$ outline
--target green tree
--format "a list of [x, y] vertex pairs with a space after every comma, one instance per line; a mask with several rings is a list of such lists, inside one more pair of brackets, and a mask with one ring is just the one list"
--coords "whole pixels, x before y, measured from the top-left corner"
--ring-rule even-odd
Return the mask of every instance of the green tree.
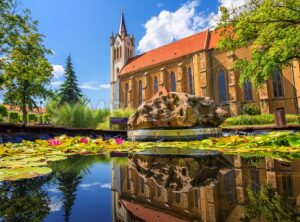
[[0, 57], [5, 57], [8, 52], [10, 52], [12, 45], [14, 45], [21, 31], [22, 31], [27, 28], [26, 27], [24, 18], [21, 14], [17, 14], [19, 8], [20, 2], [19, 0], [0, 0], [0, 53]]
[[231, 9], [221, 7], [222, 16], [217, 28], [220, 28], [222, 37], [218, 47], [232, 51], [241, 47], [251, 47], [251, 60], [241, 59], [236, 61], [233, 68], [241, 73], [240, 82], [241, 84], [248, 81], [252, 81], [256, 86], [260, 86], [266, 80], [272, 77], [273, 72], [286, 66], [290, 66], [293, 59], [300, 59], [300, 0], [247, 0], [243, 6]]
[[74, 104], [81, 101], [82, 96], [80, 88], [78, 87], [76, 74], [75, 73], [73, 67], [71, 55], [70, 55], [67, 57], [65, 71], [64, 76], [65, 74], [65, 80], [60, 89], [60, 91], [59, 93], [61, 98], [60, 103], [60, 105], [67, 103]]
[[247, 188], [247, 192], [249, 199], [248, 203], [245, 207], [245, 214], [247, 219], [256, 219], [260, 221], [265, 217], [266, 221], [279, 222], [300, 221], [300, 217], [297, 211], [296, 206], [288, 203], [288, 201], [279, 196], [269, 184], [262, 186], [259, 191], [253, 191], [249, 188]]
[[52, 66], [45, 57], [47, 54], [51, 54], [51, 51], [45, 48], [43, 44], [43, 38], [44, 36], [39, 33], [37, 27], [37, 21], [32, 21], [31, 14], [29, 11], [24, 11], [24, 20], [26, 24], [26, 28], [18, 37], [14, 46], [8, 56], [7, 61], [4, 66], [4, 78], [5, 80], [3, 86], [7, 90], [4, 96], [5, 103], [16, 106], [20, 106], [23, 113], [23, 124], [27, 125], [27, 115], [28, 109], [37, 108], [36, 100], [41, 98], [46, 99], [50, 92], [46, 87], [50, 85], [50, 81], [52, 77]]

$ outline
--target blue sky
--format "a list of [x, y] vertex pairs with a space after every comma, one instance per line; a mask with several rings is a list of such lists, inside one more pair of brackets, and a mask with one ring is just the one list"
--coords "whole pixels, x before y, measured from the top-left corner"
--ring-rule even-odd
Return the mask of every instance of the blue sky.
[[148, 50], [192, 34], [213, 25], [218, 17], [218, 5], [224, 5], [226, 6], [234, 4], [234, 0], [205, 0], [200, 1], [194, 0], [190, 1], [182, 0], [81, 0], [23, 0], [23, 7], [28, 8], [32, 11], [33, 17], [39, 21], [39, 28], [40, 32], [46, 35], [45, 42], [46, 46], [55, 52], [54, 56], [49, 57], [49, 61], [54, 65], [56, 78], [52, 80], [52, 88], [57, 88], [58, 84], [63, 81], [62, 74], [66, 58], [68, 54], [72, 54], [75, 71], [78, 77], [79, 83], [85, 95], [90, 98], [93, 106], [98, 107], [108, 106], [109, 98], [109, 90], [108, 86], [110, 79], [110, 53], [109, 38], [112, 32], [117, 32], [119, 26], [121, 7], [125, 12], [125, 18], [128, 32], [135, 35], [136, 39], [136, 43], [137, 53]]

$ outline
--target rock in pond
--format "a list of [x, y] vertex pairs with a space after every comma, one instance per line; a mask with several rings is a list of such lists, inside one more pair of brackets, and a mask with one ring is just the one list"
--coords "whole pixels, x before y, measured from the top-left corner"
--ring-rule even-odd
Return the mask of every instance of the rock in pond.
[[131, 117], [129, 118], [128, 125], [129, 130], [145, 129], [172, 128], [203, 127], [218, 127], [223, 121], [228, 114], [226, 111], [216, 107], [213, 101], [208, 97], [202, 97], [191, 95], [186, 93], [170, 92], [166, 90], [160, 90], [153, 98], [139, 106], [136, 113]]

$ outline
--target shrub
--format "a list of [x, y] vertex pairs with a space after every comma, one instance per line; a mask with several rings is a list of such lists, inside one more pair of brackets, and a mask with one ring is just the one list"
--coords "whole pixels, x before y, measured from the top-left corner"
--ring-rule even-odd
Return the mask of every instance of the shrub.
[[51, 120], [50, 122], [50, 115], [48, 114], [44, 114], [41, 116], [43, 124], [50, 124]]
[[8, 112], [7, 108], [3, 105], [0, 105], [0, 115], [3, 117], [7, 117], [8, 116]]
[[9, 112], [9, 121], [12, 123], [18, 123], [20, 120], [20, 116], [18, 112]]
[[258, 105], [250, 104], [245, 104], [242, 108], [242, 113], [248, 115], [259, 115], [261, 114], [261, 110], [260, 107], [256, 106]]
[[32, 113], [29, 113], [28, 116], [28, 121], [31, 122], [37, 122], [38, 118], [36, 114]]
[[[248, 125], [259, 125], [274, 124], [274, 115], [270, 114], [264, 114], [262, 115], [252, 115], [254, 116], [248, 115], [241, 115], [233, 117], [227, 118], [223, 124], [223, 126], [229, 126]], [[286, 122], [290, 124], [298, 123], [298, 115], [288, 114], [286, 116]]]
[[86, 105], [81, 103], [71, 104], [65, 103], [65, 104], [59, 107], [51, 116], [54, 124], [59, 125], [66, 127], [73, 128], [96, 128], [98, 124], [104, 121], [106, 114], [107, 111], [103, 110], [94, 110], [90, 108]]
[[0, 114], [0, 122], [4, 122], [4, 120], [2, 116]]
[[[113, 111], [113, 112], [109, 114], [111, 115], [107, 115], [104, 122], [98, 125], [97, 129], [106, 129], [106, 130], [110, 129], [110, 117], [128, 118], [129, 117], [135, 113], [135, 111], [127, 108], [128, 109], [117, 109]], [[114, 129], [116, 130], [120, 129], [124, 129], [119, 127], [121, 126], [114, 125], [113, 128]]]

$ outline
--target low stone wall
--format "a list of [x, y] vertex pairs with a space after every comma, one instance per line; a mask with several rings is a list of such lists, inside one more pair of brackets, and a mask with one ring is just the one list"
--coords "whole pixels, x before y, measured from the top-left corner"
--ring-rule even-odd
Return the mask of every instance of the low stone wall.
[[102, 139], [118, 138], [127, 139], [127, 131], [114, 131], [104, 130], [82, 129], [70, 129], [62, 127], [48, 126], [28, 126], [24, 127], [23, 125], [3, 124], [3, 122], [0, 126], [0, 143], [13, 142], [18, 143], [23, 141], [21, 140], [27, 140], [32, 141], [38, 139], [47, 139], [62, 135], [75, 136], [83, 136], [94, 138], [104, 138]]

